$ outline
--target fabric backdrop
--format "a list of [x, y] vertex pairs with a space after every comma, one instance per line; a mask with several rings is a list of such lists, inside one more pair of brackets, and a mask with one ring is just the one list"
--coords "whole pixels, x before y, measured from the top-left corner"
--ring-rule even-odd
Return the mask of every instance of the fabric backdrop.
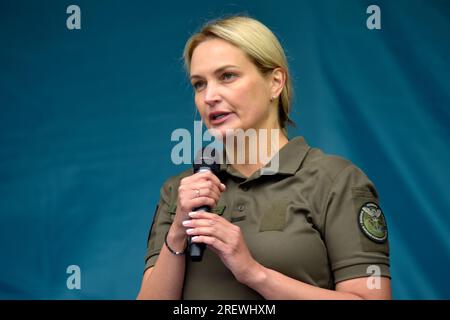
[[[171, 133], [178, 128], [193, 130], [193, 121], [197, 119], [192, 91], [182, 67], [181, 54], [187, 37], [208, 19], [232, 13], [246, 13], [262, 21], [275, 32], [286, 49], [295, 87], [295, 100], [292, 116], [298, 126], [290, 131], [290, 136], [303, 135], [312, 146], [349, 159], [366, 172], [378, 189], [389, 229], [393, 294], [395, 299], [450, 299], [450, 195], [449, 110], [450, 52], [450, 0], [375, 1], [354, 0], [268, 1], [112, 1], [108, 0], [46, 1], [2, 0], [0, 7], [0, 299], [134, 299], [139, 289], [143, 268], [147, 236], [161, 187], [166, 178], [187, 168], [171, 163], [170, 153], [175, 143], [170, 140]], [[70, 30], [66, 27], [67, 7], [72, 4], [81, 7], [81, 30]], [[366, 8], [373, 3], [381, 8], [381, 30], [368, 30]], [[70, 275], [66, 271], [69, 265], [79, 266], [81, 273], [81, 289], [69, 290], [65, 282]]]

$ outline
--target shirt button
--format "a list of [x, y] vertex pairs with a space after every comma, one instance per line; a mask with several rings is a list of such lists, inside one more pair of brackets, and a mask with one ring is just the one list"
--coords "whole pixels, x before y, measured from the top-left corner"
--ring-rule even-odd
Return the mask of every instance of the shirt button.
[[239, 205], [237, 209], [239, 209], [237, 210], [241, 212], [244, 211], [245, 207], [244, 205], [243, 205]]
[[243, 186], [240, 188], [244, 191], [248, 191], [249, 189], [249, 187], [247, 186]]

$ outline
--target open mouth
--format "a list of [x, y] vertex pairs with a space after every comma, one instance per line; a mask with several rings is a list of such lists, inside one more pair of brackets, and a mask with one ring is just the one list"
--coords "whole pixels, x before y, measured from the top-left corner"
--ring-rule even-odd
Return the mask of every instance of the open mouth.
[[217, 124], [221, 123], [225, 121], [230, 117], [232, 113], [230, 112], [218, 112], [210, 115], [210, 122], [213, 124]]
[[229, 114], [227, 113], [222, 113], [224, 114], [213, 115], [212, 118], [213, 120], [217, 120], [221, 119]]

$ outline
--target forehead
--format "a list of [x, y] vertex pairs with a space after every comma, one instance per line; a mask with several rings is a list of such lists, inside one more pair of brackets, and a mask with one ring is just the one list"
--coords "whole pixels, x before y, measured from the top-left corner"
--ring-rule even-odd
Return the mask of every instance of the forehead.
[[191, 75], [195, 74], [196, 75], [206, 74], [214, 71], [218, 68], [224, 65], [234, 65], [243, 68], [253, 65], [244, 52], [235, 46], [221, 39], [210, 39], [201, 43], [194, 49], [191, 60], [190, 71]]

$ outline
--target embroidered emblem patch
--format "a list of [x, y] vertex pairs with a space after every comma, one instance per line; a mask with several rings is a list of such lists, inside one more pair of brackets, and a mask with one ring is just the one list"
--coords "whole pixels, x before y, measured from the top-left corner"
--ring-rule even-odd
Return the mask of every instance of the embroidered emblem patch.
[[377, 204], [372, 202], [368, 202], [363, 205], [360, 210], [358, 220], [361, 229], [366, 236], [373, 241], [380, 243], [384, 243], [387, 238], [387, 226], [385, 218], [383, 213], [381, 209]]

